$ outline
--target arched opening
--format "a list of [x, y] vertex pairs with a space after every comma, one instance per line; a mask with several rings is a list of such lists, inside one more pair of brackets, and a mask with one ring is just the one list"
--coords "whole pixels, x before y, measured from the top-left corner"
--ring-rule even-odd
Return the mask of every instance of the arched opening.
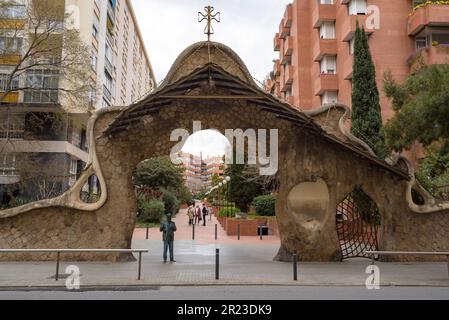
[[378, 250], [379, 237], [381, 224], [381, 218], [379, 210], [376, 204], [360, 187], [356, 187], [343, 201], [338, 204], [336, 212], [336, 222], [337, 230], [341, 251], [341, 260], [358, 257], [369, 258], [365, 251], [374, 251]]
[[134, 187], [134, 192], [137, 203], [137, 217], [136, 222], [137, 228], [156, 228], [164, 220], [166, 215], [170, 214], [175, 217], [181, 206], [184, 206], [192, 201], [192, 195], [186, 187], [182, 177], [182, 169], [180, 165], [172, 163], [170, 157], [166, 156], [159, 156], [144, 160], [138, 164], [133, 173], [132, 179], [132, 183]]
[[97, 203], [99, 200], [101, 196], [101, 188], [100, 184], [96, 175], [91, 175], [87, 180], [80, 191], [80, 199], [85, 203]]

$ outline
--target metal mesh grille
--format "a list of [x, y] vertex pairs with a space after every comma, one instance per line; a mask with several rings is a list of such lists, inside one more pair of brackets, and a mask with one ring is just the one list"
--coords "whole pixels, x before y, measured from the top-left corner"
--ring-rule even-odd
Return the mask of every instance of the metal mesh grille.
[[342, 259], [361, 257], [370, 258], [364, 252], [368, 250], [378, 250], [378, 233], [380, 226], [380, 213], [375, 203], [369, 196], [365, 194], [361, 188], [356, 188], [353, 192], [344, 199], [337, 207], [336, 224], [342, 255]]

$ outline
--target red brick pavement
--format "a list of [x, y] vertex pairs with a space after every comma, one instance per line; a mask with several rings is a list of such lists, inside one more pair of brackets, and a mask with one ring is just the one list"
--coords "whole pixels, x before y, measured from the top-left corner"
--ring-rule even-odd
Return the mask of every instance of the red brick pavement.
[[[227, 236], [226, 233], [218, 222], [215, 216], [206, 216], [206, 224], [205, 228], [202, 224], [195, 226], [195, 241], [199, 244], [208, 244], [215, 243], [215, 224], [217, 224], [218, 233], [218, 243], [223, 243], [236, 244], [240, 243], [251, 244], [260, 244], [264, 243], [271, 244], [280, 244], [280, 239], [276, 236], [264, 236], [262, 241], [258, 236], [252, 237], [246, 236], [242, 236], [240, 241], [236, 236]], [[188, 222], [188, 218], [186, 214], [186, 210], [182, 209], [173, 220], [177, 226], [177, 231], [175, 235], [175, 240], [192, 240], [192, 226], [189, 226]], [[149, 240], [162, 240], [161, 234], [158, 228], [149, 228]], [[136, 240], [144, 240], [146, 237], [146, 229], [139, 229], [141, 228], [135, 230], [133, 237]]]

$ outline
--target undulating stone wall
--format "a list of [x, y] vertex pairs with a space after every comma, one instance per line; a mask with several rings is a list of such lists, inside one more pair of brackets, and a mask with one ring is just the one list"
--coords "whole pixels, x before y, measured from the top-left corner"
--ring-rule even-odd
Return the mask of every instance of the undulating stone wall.
[[[286, 261], [290, 259], [290, 254], [296, 249], [302, 261], [338, 261], [341, 257], [336, 228], [336, 207], [356, 186], [360, 186], [376, 203], [382, 216], [382, 236], [380, 248], [386, 250], [449, 250], [449, 212], [427, 213], [413, 213], [406, 201], [408, 181], [402, 176], [388, 170], [360, 153], [349, 149], [317, 132], [278, 117], [272, 112], [264, 111], [245, 100], [216, 99], [204, 100], [173, 100], [171, 105], [164, 107], [157, 113], [113, 136], [101, 135], [119, 113], [117, 111], [101, 113], [92, 128], [98, 164], [105, 181], [104, 191], [107, 196], [106, 203], [92, 211], [66, 208], [63, 204], [38, 208], [27, 207], [23, 212], [0, 214], [0, 248], [130, 248], [135, 222], [137, 207], [132, 181], [132, 174], [138, 163], [153, 156], [168, 155], [176, 142], [169, 141], [173, 129], [184, 129], [192, 133], [193, 121], [201, 121], [203, 130], [213, 128], [223, 133], [225, 129], [279, 129], [279, 169], [280, 187], [277, 205], [277, 220], [281, 237], [281, 247], [276, 259]], [[184, 77], [207, 63], [214, 63], [258, 90], [244, 65], [229, 48], [219, 44], [209, 48], [202, 43], [190, 47], [182, 54], [170, 71], [164, 86]], [[346, 139], [338, 123], [344, 111], [335, 109], [327, 113], [313, 115], [324, 128], [342, 141]], [[128, 260], [131, 256], [112, 254], [75, 254], [62, 256], [68, 260]], [[1, 254], [0, 260], [38, 260], [55, 259], [51, 254]], [[295, 195], [304, 183], [319, 183], [320, 197]], [[411, 260], [417, 257], [398, 257], [397, 259]], [[188, 94], [209, 94], [201, 91]]]

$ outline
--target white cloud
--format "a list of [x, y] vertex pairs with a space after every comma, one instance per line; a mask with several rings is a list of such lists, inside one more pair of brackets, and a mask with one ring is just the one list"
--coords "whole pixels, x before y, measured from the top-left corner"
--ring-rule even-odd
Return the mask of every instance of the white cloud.
[[229, 46], [237, 52], [243, 60], [256, 80], [262, 81], [273, 68], [272, 60], [278, 55], [273, 51], [273, 40], [286, 6], [291, 1], [283, 0], [210, 0], [209, 3], [197, 0], [132, 0], [136, 14], [142, 33], [158, 82], [164, 78], [175, 59], [185, 48], [196, 42], [205, 40], [207, 36], [203, 32], [205, 24], [198, 24], [198, 11], [203, 11], [204, 6], [209, 5], [214, 6], [216, 10], [221, 12], [221, 23], [214, 25], [215, 33], [212, 37], [213, 41], [221, 42]]

